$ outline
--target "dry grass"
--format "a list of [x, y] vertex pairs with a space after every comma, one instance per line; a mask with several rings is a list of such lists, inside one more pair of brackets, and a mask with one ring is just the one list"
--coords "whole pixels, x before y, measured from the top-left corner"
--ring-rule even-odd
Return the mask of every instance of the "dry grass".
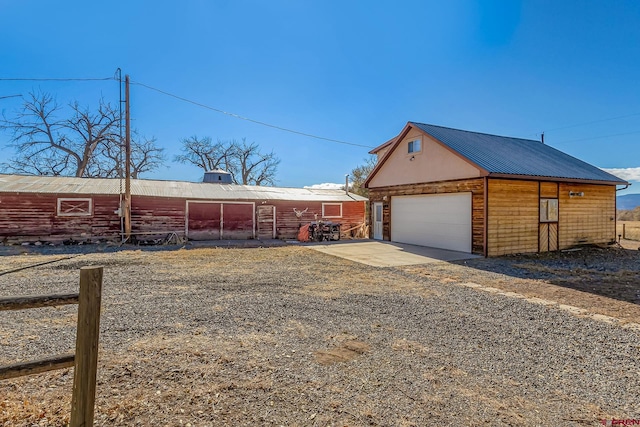
[[617, 227], [616, 234], [623, 236], [624, 239], [629, 240], [640, 241], [640, 221], [617, 221]]
[[[202, 249], [159, 252], [127, 251], [110, 254], [93, 254], [1, 276], [0, 285], [11, 292], [24, 289], [33, 294], [77, 279], [77, 267], [94, 264], [105, 264], [105, 286], [95, 425], [184, 426], [253, 425], [334, 426], [395, 425], [403, 426], [442, 425], [550, 425], [564, 414], [585, 419], [590, 423], [626, 408], [624, 399], [616, 406], [600, 396], [592, 399], [570, 391], [578, 388], [571, 370], [556, 378], [530, 378], [498, 363], [509, 363], [509, 347], [499, 347], [504, 323], [495, 318], [495, 335], [486, 330], [488, 346], [466, 347], [481, 332], [462, 326], [473, 314], [464, 309], [475, 294], [452, 284], [467, 280], [470, 269], [455, 265], [415, 266], [404, 269], [374, 269], [298, 247], [268, 249]], [[73, 371], [64, 370], [0, 383], [0, 426], [59, 426], [67, 424]], [[14, 340], [33, 336], [33, 342], [74, 330], [73, 317], [67, 310], [47, 310], [10, 321], [0, 316], [0, 350], [14, 351]], [[19, 257], [4, 257], [12, 266], [27, 265], [46, 258], [12, 260]], [[42, 348], [54, 350], [67, 345], [54, 340]], [[541, 348], [542, 353], [553, 353], [557, 348]], [[20, 350], [29, 354], [34, 349], [28, 345]], [[453, 298], [465, 298], [458, 305], [450, 302]], [[519, 311], [511, 321], [518, 322], [522, 315]], [[569, 420], [565, 425], [582, 425]]]

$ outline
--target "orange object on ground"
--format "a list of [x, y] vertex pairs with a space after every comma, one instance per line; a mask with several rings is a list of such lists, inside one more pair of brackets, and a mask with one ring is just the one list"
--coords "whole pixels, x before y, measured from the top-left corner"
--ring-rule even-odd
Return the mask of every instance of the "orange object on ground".
[[298, 232], [298, 236], [297, 237], [298, 241], [305, 242], [309, 241], [309, 228], [310, 224], [306, 224], [301, 227]]

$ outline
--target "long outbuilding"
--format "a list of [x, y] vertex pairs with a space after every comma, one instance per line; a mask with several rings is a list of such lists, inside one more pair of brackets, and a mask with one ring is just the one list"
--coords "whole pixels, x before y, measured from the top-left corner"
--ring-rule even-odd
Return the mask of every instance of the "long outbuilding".
[[[168, 181], [131, 179], [131, 226], [133, 235], [143, 239], [172, 234], [192, 240], [245, 239], [294, 239], [302, 225], [318, 220], [342, 224], [342, 230], [353, 229], [365, 223], [366, 198], [340, 190], [252, 186], [203, 182]], [[74, 241], [83, 242], [120, 239], [123, 231], [121, 210], [124, 181], [117, 179], [9, 175], [0, 175], [0, 241], [7, 243], [42, 241], [47, 242]]]

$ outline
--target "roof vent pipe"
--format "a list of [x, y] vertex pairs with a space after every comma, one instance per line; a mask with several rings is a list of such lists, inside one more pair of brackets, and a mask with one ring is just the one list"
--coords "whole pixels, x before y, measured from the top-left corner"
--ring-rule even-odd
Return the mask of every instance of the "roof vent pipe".
[[345, 174], [345, 191], [346, 195], [349, 195], [349, 182], [348, 177], [349, 179], [349, 174]]

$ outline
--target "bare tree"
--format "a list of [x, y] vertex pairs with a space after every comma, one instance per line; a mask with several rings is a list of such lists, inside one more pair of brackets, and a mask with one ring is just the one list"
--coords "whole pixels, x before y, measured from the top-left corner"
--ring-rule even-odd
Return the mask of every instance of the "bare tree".
[[222, 169], [226, 170], [230, 169], [230, 159], [235, 148], [231, 144], [223, 142], [219, 140], [214, 143], [210, 137], [199, 138], [197, 135], [181, 140], [182, 148], [182, 154], [175, 156], [174, 160], [180, 163], [191, 164], [203, 169], [205, 172], [217, 169]]
[[[119, 112], [108, 103], [101, 99], [95, 111], [74, 102], [69, 105], [70, 113], [67, 118], [60, 117], [66, 112], [58, 104], [53, 96], [46, 93], [30, 93], [23, 106], [11, 119], [4, 116], [0, 123], [0, 130], [11, 132], [11, 144], [17, 153], [7, 162], [0, 164], [2, 170], [17, 173], [44, 175], [56, 175], [83, 177], [115, 177], [120, 175], [120, 162]], [[153, 170], [163, 164], [162, 148], [155, 146], [155, 139], [132, 140], [132, 168], [136, 174]]]
[[[155, 170], [164, 165], [166, 159], [164, 153], [164, 148], [157, 147], [155, 138], [146, 138], [145, 136], [139, 135], [137, 131], [133, 131], [131, 142], [131, 160], [130, 164], [131, 178], [136, 179], [143, 173]], [[124, 176], [124, 170], [119, 166], [124, 165], [124, 157], [121, 145], [116, 140], [102, 146], [94, 159], [96, 163], [91, 165], [97, 169], [102, 169], [95, 175], [105, 177], [119, 177]]]
[[206, 171], [220, 168], [229, 172], [234, 183], [246, 185], [274, 185], [278, 165], [280, 161], [273, 152], [265, 154], [260, 152], [258, 144], [254, 143], [248, 144], [244, 138], [241, 142], [235, 140], [227, 141], [218, 140], [215, 144], [210, 137], [198, 138], [196, 135], [182, 140], [182, 154], [175, 157], [175, 161], [182, 163], [194, 165]]
[[132, 137], [131, 158], [131, 177], [135, 179], [139, 178], [140, 174], [156, 170], [165, 164], [166, 158], [164, 154], [164, 148], [160, 148], [156, 144], [157, 141], [155, 137], [147, 138], [143, 136], [136, 135]]
[[358, 166], [354, 168], [351, 172], [352, 192], [363, 196], [368, 198], [368, 189], [364, 188], [364, 183], [374, 168], [377, 162], [377, 155], [370, 155], [368, 158], [364, 159], [364, 164]]
[[249, 145], [243, 137], [242, 142], [232, 141], [231, 145], [236, 148], [233, 151], [233, 161], [232, 166], [229, 171], [232, 175], [234, 182], [245, 185], [274, 185], [277, 168], [280, 162], [273, 151], [265, 154], [260, 152], [258, 144], [254, 142]]

